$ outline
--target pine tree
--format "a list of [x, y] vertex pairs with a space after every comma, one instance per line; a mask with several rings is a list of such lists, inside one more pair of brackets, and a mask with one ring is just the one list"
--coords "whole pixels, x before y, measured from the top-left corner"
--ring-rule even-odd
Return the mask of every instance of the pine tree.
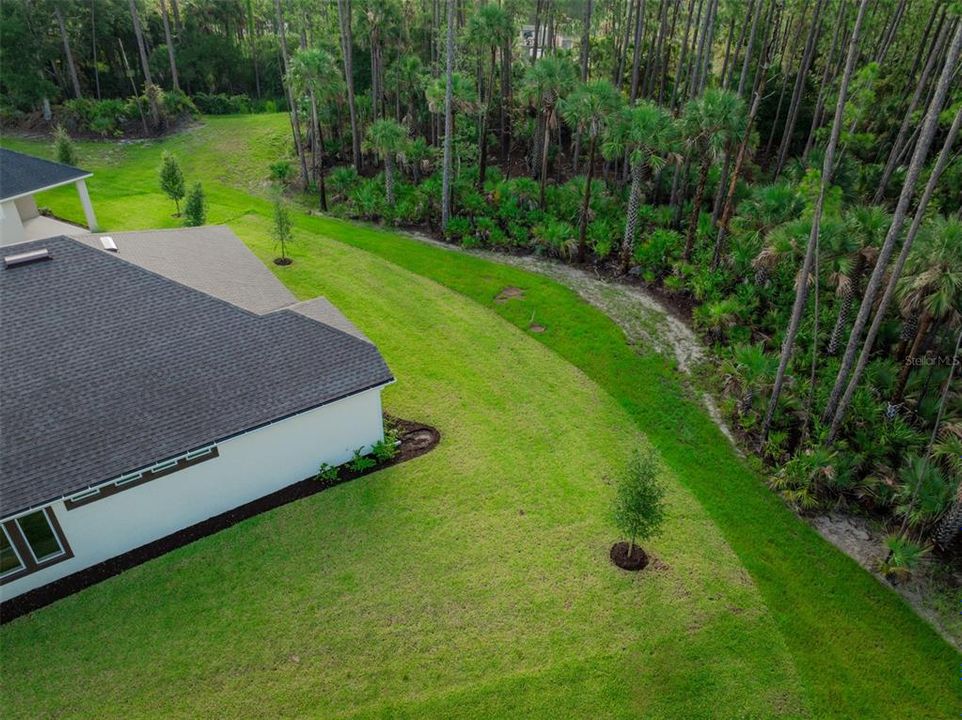
[[184, 217], [185, 225], [193, 227], [203, 225], [206, 221], [206, 213], [207, 211], [205, 195], [202, 186], [200, 182], [195, 182], [191, 187], [186, 199], [185, 204]]

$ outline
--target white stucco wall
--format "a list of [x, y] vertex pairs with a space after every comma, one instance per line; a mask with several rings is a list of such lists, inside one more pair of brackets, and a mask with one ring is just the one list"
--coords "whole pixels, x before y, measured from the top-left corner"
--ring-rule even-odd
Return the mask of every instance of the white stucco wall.
[[35, 198], [32, 194], [24, 197], [18, 198], [14, 201], [21, 220], [22, 222], [38, 216], [39, 212]]
[[383, 438], [380, 388], [376, 388], [217, 444], [220, 456], [68, 511], [62, 501], [51, 504], [75, 557], [0, 586], [0, 599], [5, 600], [135, 548], [314, 475], [322, 461], [334, 465], [349, 461], [357, 447], [367, 448]]
[[8, 245], [25, 241], [24, 229], [15, 200], [11, 200], [0, 203], [0, 245]]

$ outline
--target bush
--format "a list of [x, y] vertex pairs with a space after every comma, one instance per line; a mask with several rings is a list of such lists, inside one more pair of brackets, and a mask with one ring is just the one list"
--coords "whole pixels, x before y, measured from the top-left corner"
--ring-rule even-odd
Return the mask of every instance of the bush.
[[471, 223], [469, 219], [460, 216], [450, 217], [445, 233], [449, 240], [462, 240], [471, 233]]
[[327, 184], [334, 194], [334, 200], [342, 200], [347, 198], [357, 183], [359, 176], [353, 166], [342, 166], [334, 169], [327, 175]]
[[290, 162], [286, 160], [278, 160], [269, 166], [270, 180], [286, 185], [290, 182], [294, 172]]
[[372, 446], [372, 453], [378, 463], [384, 463], [394, 458], [398, 451], [393, 438], [386, 437], [379, 441]]
[[252, 105], [249, 96], [245, 94], [229, 95], [222, 93], [213, 94], [203, 93], [196, 93], [193, 97], [193, 103], [200, 112], [204, 114], [214, 115], [247, 114], [252, 112]]
[[54, 135], [54, 149], [57, 162], [67, 165], [75, 166], [77, 163], [77, 155], [75, 145], [63, 127], [59, 125], [55, 128]]
[[78, 98], [65, 101], [60, 108], [59, 113], [66, 124], [75, 130], [85, 130], [98, 133], [103, 136], [120, 134], [122, 125], [132, 116], [130, 110], [137, 114], [136, 105], [130, 106], [127, 101], [116, 99], [110, 99], [98, 100], [86, 98]]
[[185, 225], [190, 226], [202, 226], [206, 221], [207, 205], [204, 191], [200, 182], [195, 182], [188, 193], [186, 199], [184, 211]]
[[683, 238], [680, 233], [665, 229], [657, 229], [649, 235], [645, 241], [635, 246], [634, 259], [646, 273], [650, 273], [657, 278], [661, 278], [670, 272], [673, 262], [680, 256], [683, 243]]
[[319, 468], [318, 472], [315, 477], [316, 480], [328, 483], [336, 482], [339, 478], [339, 474], [340, 468], [337, 466], [333, 466], [326, 463], [322, 463]]
[[658, 480], [660, 465], [653, 451], [649, 449], [634, 451], [618, 483], [613, 513], [614, 523], [629, 541], [629, 552], [633, 551], [637, 541], [647, 539], [657, 534], [665, 519], [664, 487]]
[[350, 470], [357, 473], [362, 473], [376, 466], [376, 461], [372, 458], [363, 454], [363, 448], [357, 448], [354, 452], [352, 460], [349, 463]]

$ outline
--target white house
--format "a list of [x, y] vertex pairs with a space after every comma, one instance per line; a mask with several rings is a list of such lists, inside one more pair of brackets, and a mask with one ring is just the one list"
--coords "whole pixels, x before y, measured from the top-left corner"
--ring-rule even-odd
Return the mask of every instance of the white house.
[[226, 228], [199, 228], [190, 230], [118, 234], [109, 239], [56, 237], [3, 248], [0, 282], [0, 598], [8, 600], [312, 476], [321, 463], [340, 464], [382, 439], [381, 390], [394, 379], [376, 348], [324, 299], [299, 304]]
[[[51, 233], [49, 227], [72, 235], [72, 226], [40, 216], [35, 197], [37, 193], [70, 184], [75, 184], [84, 212], [88, 228], [92, 231], [97, 230], [97, 222], [85, 181], [92, 173], [73, 167], [5, 149], [0, 149], [0, 246], [18, 243]], [[37, 225], [36, 232], [31, 232], [31, 226]]]

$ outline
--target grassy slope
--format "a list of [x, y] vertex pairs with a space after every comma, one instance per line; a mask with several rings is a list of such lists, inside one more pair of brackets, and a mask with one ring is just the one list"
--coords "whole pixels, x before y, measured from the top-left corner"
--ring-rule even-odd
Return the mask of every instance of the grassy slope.
[[[960, 658], [900, 601], [788, 512], [734, 453], [696, 403], [687, 398], [674, 371], [658, 358], [634, 353], [614, 324], [560, 285], [530, 273], [418, 244], [394, 234], [318, 217], [298, 217], [299, 228], [365, 250], [444, 285], [488, 307], [523, 329], [534, 315], [549, 331], [534, 337], [583, 370], [620, 403], [661, 452], [671, 468], [708, 511], [762, 593], [791, 652], [817, 717], [954, 717], [962, 693], [956, 677]], [[226, 221], [270, 210], [265, 202], [233, 189], [259, 190], [252, 180], [285, 142], [283, 118], [254, 117], [213, 120], [208, 127], [166, 142], [182, 154], [187, 171], [211, 179], [212, 221]], [[102, 221], [112, 227], [149, 227], [172, 223], [167, 205], [157, 195], [151, 171], [158, 162], [158, 147], [86, 147], [94, 170], [110, 165], [112, 171], [95, 177], [91, 185]], [[79, 204], [60, 191], [49, 200], [63, 215], [80, 218]], [[523, 301], [495, 305], [492, 298], [506, 285], [522, 287], [527, 295]], [[271, 250], [261, 234], [245, 232], [246, 221], [234, 226], [265, 257]], [[128, 196], [137, 193], [138, 216], [130, 217]], [[225, 162], [225, 156], [244, 157], [243, 162]]]

